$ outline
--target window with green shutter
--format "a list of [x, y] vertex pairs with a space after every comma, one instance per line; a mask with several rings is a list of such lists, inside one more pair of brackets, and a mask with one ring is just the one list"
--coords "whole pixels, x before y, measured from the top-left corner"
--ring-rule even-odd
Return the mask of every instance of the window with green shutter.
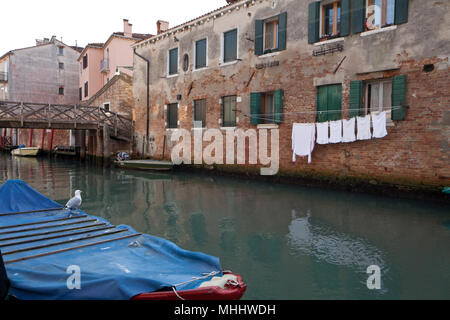
[[237, 29], [235, 29], [224, 33], [224, 40], [223, 57], [223, 61], [224, 63], [231, 62], [237, 60], [237, 43], [238, 39], [237, 37], [238, 33]]
[[203, 39], [195, 42], [195, 69], [198, 69], [203, 68], [207, 66], [207, 39]]
[[339, 120], [342, 118], [342, 84], [335, 84], [333, 85], [329, 85], [318, 87], [317, 92], [317, 122], [321, 122]]
[[308, 43], [314, 43], [319, 41], [320, 30], [320, 1], [317, 1], [310, 3], [308, 7]]
[[409, 0], [395, 0], [395, 24], [402, 24], [408, 22], [408, 12]]
[[250, 96], [250, 122], [252, 125], [256, 125], [261, 123], [261, 107], [262, 103], [261, 102], [262, 100], [261, 93], [251, 93]]
[[251, 93], [250, 98], [250, 122], [252, 125], [263, 124], [268, 124], [281, 123], [283, 118], [283, 90], [279, 89], [272, 92], [255, 93]]
[[352, 117], [360, 116], [364, 115], [364, 109], [363, 100], [364, 88], [363, 81], [351, 81], [350, 86], [350, 92], [349, 103], [350, 107], [349, 116]]
[[194, 121], [200, 122], [202, 123], [202, 127], [205, 127], [206, 125], [206, 99], [201, 99], [199, 100], [194, 100]]
[[178, 74], [178, 48], [176, 48], [169, 51], [168, 73], [169, 75], [173, 75]]
[[392, 109], [391, 120], [405, 120], [406, 116], [406, 102], [407, 84], [407, 80], [406, 75], [401, 75], [393, 77], [392, 82]]
[[276, 16], [263, 20], [255, 20], [255, 54], [260, 55], [268, 53], [273, 52], [281, 51], [286, 49], [287, 33], [287, 11]]
[[167, 108], [167, 124], [168, 128], [177, 128], [178, 126], [178, 104], [176, 103], [172, 103], [174, 104], [169, 104]]
[[365, 30], [366, 7], [366, 0], [352, 0], [352, 22], [351, 20], [352, 32], [353, 34], [358, 33], [364, 32]]

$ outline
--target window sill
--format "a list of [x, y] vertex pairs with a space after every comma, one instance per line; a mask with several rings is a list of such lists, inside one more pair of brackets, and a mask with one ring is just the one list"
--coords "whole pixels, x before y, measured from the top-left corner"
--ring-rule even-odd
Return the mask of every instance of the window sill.
[[239, 60], [235, 60], [230, 62], [225, 63], [221, 63], [220, 62], [219, 67], [224, 67], [236, 64]]
[[369, 36], [374, 34], [391, 31], [397, 29], [397, 25], [392, 25], [394, 26], [391, 26], [374, 30], [367, 31], [360, 34], [361, 37]]
[[259, 55], [258, 58], [264, 59], [262, 58], [264, 58], [276, 56], [280, 54], [280, 51], [275, 51], [277, 52], [266, 53], [268, 54]]
[[166, 128], [166, 132], [167, 131], [171, 132], [180, 129], [178, 128]]
[[279, 125], [277, 124], [258, 124], [257, 127], [257, 129], [278, 129], [279, 127]]
[[207, 127], [197, 128], [198, 127], [194, 127], [190, 129], [192, 130], [191, 131], [199, 130], [200, 132], [200, 130], [204, 131], [207, 130]]
[[166, 78], [172, 78], [177, 77], [180, 75], [178, 74], [174, 74], [172, 75], [167, 75]]
[[220, 130], [236, 130], [237, 127], [235, 126], [231, 127], [220, 127]]
[[332, 39], [324, 41], [314, 43], [314, 46], [319, 46], [333, 43], [338, 42], [342, 42], [346, 39], [344, 37], [340, 37], [338, 38]]
[[205, 67], [200, 68], [196, 69], [192, 69], [194, 70], [191, 72], [195, 72], [207, 70], [209, 67], [207, 66]]

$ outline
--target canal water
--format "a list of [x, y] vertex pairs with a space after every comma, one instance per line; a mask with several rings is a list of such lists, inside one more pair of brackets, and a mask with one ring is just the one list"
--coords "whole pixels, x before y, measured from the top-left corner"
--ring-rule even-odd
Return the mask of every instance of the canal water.
[[[0, 185], [8, 179], [22, 179], [45, 195], [64, 205], [76, 188], [84, 191], [82, 210], [90, 214], [103, 217], [115, 224], [126, 224], [141, 232], [165, 238], [188, 250], [203, 252], [220, 258], [223, 268], [241, 274], [248, 286], [244, 299], [450, 299], [450, 211], [448, 205], [429, 202], [415, 201], [337, 191], [185, 173], [165, 174], [129, 171], [99, 167], [69, 160], [13, 158], [0, 152]], [[381, 271], [381, 290], [369, 290], [367, 286], [367, 267], [377, 265]]]

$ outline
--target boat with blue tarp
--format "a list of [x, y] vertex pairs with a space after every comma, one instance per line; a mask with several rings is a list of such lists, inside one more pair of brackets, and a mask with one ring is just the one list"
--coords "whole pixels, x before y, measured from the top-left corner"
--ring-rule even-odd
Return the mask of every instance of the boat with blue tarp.
[[83, 300], [92, 299], [123, 300], [210, 299], [241, 299], [247, 287], [239, 275], [223, 271], [218, 258], [202, 253], [183, 250], [173, 243], [164, 239], [138, 232], [126, 225], [113, 225], [103, 218], [90, 215], [80, 210], [71, 211], [41, 194], [21, 180], [9, 180], [0, 187], [0, 247], [10, 284], [9, 295], [18, 299], [49, 300]]

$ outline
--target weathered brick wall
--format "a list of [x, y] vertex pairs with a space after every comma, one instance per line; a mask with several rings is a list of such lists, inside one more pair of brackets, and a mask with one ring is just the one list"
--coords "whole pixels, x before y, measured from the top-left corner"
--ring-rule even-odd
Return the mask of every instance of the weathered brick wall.
[[[193, 100], [207, 98], [207, 128], [220, 128], [219, 120], [222, 116], [222, 107], [219, 102], [223, 96], [236, 95], [242, 99], [237, 105], [238, 128], [258, 128], [248, 123], [250, 92], [264, 92], [280, 89], [284, 90], [284, 112], [312, 112], [301, 114], [286, 114], [280, 126], [280, 176], [307, 177], [322, 179], [341, 179], [354, 178], [373, 183], [438, 187], [450, 184], [449, 148], [448, 143], [450, 134], [449, 89], [449, 63], [450, 41], [448, 33], [438, 28], [434, 21], [441, 21], [442, 25], [449, 24], [449, 4], [437, 1], [410, 1], [409, 23], [397, 26], [395, 30], [364, 36], [353, 34], [342, 39], [344, 51], [313, 58], [312, 51], [318, 47], [307, 43], [308, 5], [311, 1], [286, 1], [276, 1], [275, 9], [271, 7], [271, 1], [265, 1], [213, 18], [176, 34], [178, 41], [171, 35], [153, 42], [145, 42], [136, 46], [137, 51], [151, 60], [150, 134], [155, 140], [155, 157], [161, 157], [165, 137], [170, 136], [171, 131], [165, 128], [166, 117], [165, 104], [179, 103], [179, 127], [190, 130], [192, 126]], [[305, 159], [297, 158], [297, 162], [292, 162], [291, 137], [292, 123], [315, 122], [317, 86], [338, 83], [342, 84], [342, 105], [344, 118], [348, 117], [350, 81], [386, 78], [402, 74], [407, 75], [407, 116], [405, 121], [395, 121], [393, 126], [388, 127], [387, 138], [353, 142], [349, 144], [316, 145], [310, 165]], [[287, 38], [287, 50], [261, 58], [254, 55], [254, 20], [267, 18], [288, 11]], [[146, 68], [141, 59], [135, 57], [133, 93], [136, 101], [136, 131], [141, 139], [146, 131]], [[239, 57], [242, 61], [229, 66], [220, 65], [222, 33], [235, 27], [239, 29]], [[196, 40], [208, 37], [208, 69], [193, 72], [193, 46]], [[179, 76], [167, 78], [167, 51], [179, 47]], [[221, 169], [242, 172], [250, 171], [257, 173], [258, 166], [235, 166], [223, 166]], [[187, 72], [181, 71], [184, 53], [190, 54], [190, 66]], [[257, 69], [256, 64], [278, 62], [278, 66]], [[428, 73], [423, 71], [424, 64], [434, 64], [435, 70]], [[170, 158], [171, 145], [166, 138], [165, 158]], [[181, 100], [176, 99], [181, 94]]]
[[[19, 129], [19, 145], [24, 145], [27, 147], [38, 147], [46, 151], [50, 151], [51, 137], [51, 130], [43, 129]], [[54, 130], [53, 137], [52, 148], [55, 148], [57, 146], [69, 146], [70, 138], [70, 130]], [[42, 137], [44, 131], [44, 146], [42, 146]], [[30, 134], [32, 134], [32, 145], [30, 145]]]

